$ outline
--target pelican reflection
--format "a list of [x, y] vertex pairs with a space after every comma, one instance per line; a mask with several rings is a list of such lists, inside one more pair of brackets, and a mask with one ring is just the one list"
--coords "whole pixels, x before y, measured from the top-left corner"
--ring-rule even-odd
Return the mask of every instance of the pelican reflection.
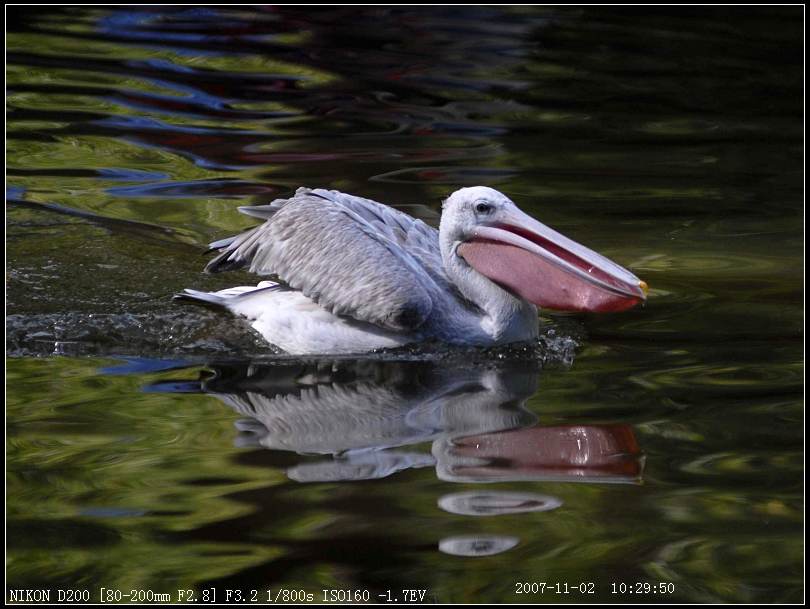
[[[640, 481], [644, 460], [629, 425], [591, 425], [537, 426], [537, 417], [524, 406], [538, 389], [539, 365], [534, 362], [458, 362], [358, 360], [341, 359], [325, 361], [277, 361], [210, 364], [200, 379], [190, 382], [165, 381], [152, 387], [161, 391], [201, 392], [218, 398], [242, 417], [236, 423], [236, 445], [286, 451], [308, 456], [285, 470], [289, 479], [304, 483], [380, 479], [411, 468], [435, 468], [437, 477], [448, 482], [566, 481], [634, 483]], [[442, 494], [436, 505], [450, 515], [487, 518], [556, 510], [563, 505], [559, 498], [541, 493], [485, 489]], [[450, 536], [439, 540], [439, 551], [462, 557], [485, 557], [510, 550], [521, 543], [519, 537], [484, 534]]]
[[537, 417], [525, 407], [526, 401], [538, 391], [539, 365], [535, 362], [457, 362], [361, 360], [339, 359], [303, 362], [299, 360], [211, 364], [198, 381], [179, 383], [170, 381], [159, 384], [158, 390], [202, 392], [216, 397], [243, 417], [236, 422], [237, 445], [287, 451], [309, 456], [322, 455], [329, 459], [303, 460], [285, 471], [290, 479], [302, 482], [366, 480], [385, 477], [406, 469], [435, 467], [438, 478], [452, 482], [543, 481], [639, 482], [644, 462], [631, 427], [624, 425], [589, 425], [537, 426]]

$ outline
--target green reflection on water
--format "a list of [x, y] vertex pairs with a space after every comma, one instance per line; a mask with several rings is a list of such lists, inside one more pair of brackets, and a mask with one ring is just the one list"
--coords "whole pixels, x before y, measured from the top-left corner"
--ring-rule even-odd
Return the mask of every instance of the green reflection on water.
[[[527, 404], [543, 424], [621, 422], [633, 424], [648, 458], [644, 485], [626, 485], [526, 482], [519, 487], [559, 498], [564, 506], [551, 512], [471, 519], [438, 510], [436, 500], [447, 493], [483, 487], [438, 481], [432, 468], [405, 471], [392, 478], [366, 482], [298, 484], [287, 479], [283, 468], [309, 458], [234, 447], [234, 413], [212, 397], [141, 392], [146, 383], [195, 376], [197, 369], [128, 376], [98, 376], [104, 360], [59, 358], [9, 360], [8, 449], [9, 577], [20, 586], [115, 585], [170, 590], [249, 582], [253, 586], [307, 588], [419, 585], [443, 601], [513, 598], [515, 580], [599, 581], [598, 599], [611, 600], [609, 581], [675, 581], [679, 600], [756, 600], [766, 593], [789, 599], [794, 582], [791, 565], [800, 564], [801, 488], [783, 485], [801, 471], [801, 437], [793, 422], [775, 422], [769, 398], [727, 407], [728, 414], [757, 428], [729, 439], [717, 426], [718, 413], [701, 405], [673, 408], [668, 401], [624, 394], [615, 378], [615, 355], [582, 357], [572, 369], [542, 372], [541, 389]], [[519, 535], [519, 546], [501, 555], [476, 559], [447, 556], [436, 551], [439, 539], [468, 534]], [[770, 579], [761, 590], [741, 592], [736, 583], [767, 574]], [[692, 437], [657, 435], [660, 424], [665, 431], [681, 425]], [[802, 411], [795, 401], [778, 408], [783, 415]], [[368, 572], [369, 565], [386, 556], [390, 561]], [[729, 452], [706, 457], [706, 447]], [[516, 488], [500, 482], [483, 490]], [[748, 455], [735, 448], [743, 437]], [[592, 404], [594, 393], [593, 382], [602, 399]]]

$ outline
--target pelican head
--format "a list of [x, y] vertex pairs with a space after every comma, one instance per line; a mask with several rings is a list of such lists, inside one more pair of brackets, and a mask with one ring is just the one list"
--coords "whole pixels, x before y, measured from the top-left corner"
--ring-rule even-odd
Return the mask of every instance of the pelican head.
[[444, 201], [440, 230], [441, 249], [445, 267], [456, 266], [468, 267], [511, 294], [540, 307], [558, 310], [600, 312], [625, 310], [645, 300], [647, 285], [628, 270], [584, 246], [571, 240], [524, 213], [505, 195], [489, 187], [477, 186], [457, 190]]

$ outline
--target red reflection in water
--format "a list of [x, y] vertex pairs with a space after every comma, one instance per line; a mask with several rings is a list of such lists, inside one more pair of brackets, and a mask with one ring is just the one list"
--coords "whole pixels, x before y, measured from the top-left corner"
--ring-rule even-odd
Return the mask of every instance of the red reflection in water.
[[449, 472], [456, 476], [479, 479], [570, 479], [588, 481], [632, 481], [640, 478], [643, 468], [643, 458], [631, 427], [626, 425], [574, 425], [570, 426], [538, 427], [464, 437], [454, 440], [449, 452]]

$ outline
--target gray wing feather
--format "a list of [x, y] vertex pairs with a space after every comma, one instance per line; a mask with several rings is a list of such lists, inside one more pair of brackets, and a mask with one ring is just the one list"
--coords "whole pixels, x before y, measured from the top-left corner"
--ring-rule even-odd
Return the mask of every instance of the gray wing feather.
[[234, 238], [205, 269], [211, 273], [247, 265], [250, 271], [265, 275], [276, 275], [334, 314], [347, 316], [395, 331], [412, 330], [424, 323], [434, 306], [431, 292], [436, 293], [435, 271], [425, 266], [437, 264], [441, 267], [437, 231], [408, 215], [378, 203], [334, 191], [299, 189], [291, 199], [276, 201], [265, 207], [274, 209], [265, 223]]
[[241, 206], [237, 208], [243, 214], [265, 220], [269, 219], [273, 215], [289, 200], [286, 199], [277, 199], [268, 204], [257, 206]]
[[420, 264], [422, 272], [428, 274], [441, 289], [446, 290], [453, 287], [444, 273], [438, 237], [438, 231], [421, 220], [388, 206], [369, 199], [362, 198], [337, 191], [329, 191], [322, 189], [315, 189], [311, 192], [345, 207], [359, 216], [380, 234], [386, 235], [389, 239], [396, 243]]

